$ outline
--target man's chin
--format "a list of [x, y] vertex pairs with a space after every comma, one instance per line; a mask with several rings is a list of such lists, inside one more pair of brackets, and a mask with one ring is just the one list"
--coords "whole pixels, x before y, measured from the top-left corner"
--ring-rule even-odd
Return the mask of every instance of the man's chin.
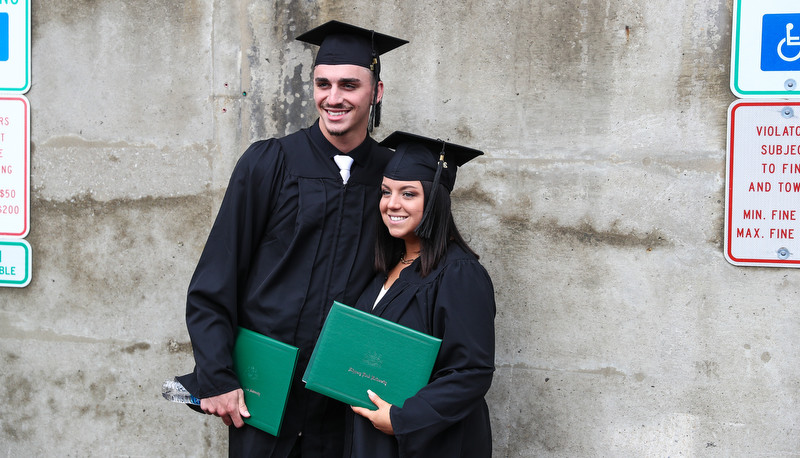
[[340, 137], [345, 135], [349, 133], [351, 129], [347, 127], [332, 126], [326, 123], [324, 126], [326, 132], [330, 135], [336, 137]]

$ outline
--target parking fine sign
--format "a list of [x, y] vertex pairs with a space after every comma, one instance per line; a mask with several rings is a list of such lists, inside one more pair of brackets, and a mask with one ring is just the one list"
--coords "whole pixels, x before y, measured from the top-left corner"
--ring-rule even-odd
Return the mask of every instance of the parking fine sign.
[[731, 90], [738, 98], [753, 98], [776, 97], [789, 98], [800, 97], [800, 3], [796, 0], [735, 0], [733, 20], [731, 75]]
[[731, 264], [747, 266], [800, 267], [800, 101], [754, 101], [738, 100], [729, 106], [726, 172], [725, 257]]
[[30, 0], [0, 0], [0, 92], [10, 92], [23, 94], [27, 92], [30, 86]]
[[29, 231], [30, 186], [29, 143], [29, 103], [25, 95], [7, 96], [0, 94], [0, 237], [11, 238], [25, 238]]

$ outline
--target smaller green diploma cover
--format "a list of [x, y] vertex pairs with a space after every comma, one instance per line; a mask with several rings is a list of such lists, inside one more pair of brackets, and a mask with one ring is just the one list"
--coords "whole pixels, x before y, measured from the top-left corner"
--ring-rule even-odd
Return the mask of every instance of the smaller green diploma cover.
[[250, 418], [243, 418], [244, 422], [275, 436], [279, 433], [298, 355], [298, 348], [292, 346], [247, 329], [240, 327], [233, 352], [234, 369], [244, 392], [245, 402], [250, 413]]
[[307, 388], [351, 405], [375, 410], [375, 405], [368, 399], [367, 390], [371, 390], [387, 402], [400, 406], [428, 383], [441, 343], [439, 339], [334, 301], [312, 354], [303, 378]]

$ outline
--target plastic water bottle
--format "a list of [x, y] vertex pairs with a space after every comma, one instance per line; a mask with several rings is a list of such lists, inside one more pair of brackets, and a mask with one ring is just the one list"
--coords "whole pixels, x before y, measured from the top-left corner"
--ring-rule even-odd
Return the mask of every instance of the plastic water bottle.
[[190, 394], [182, 384], [175, 380], [165, 380], [162, 386], [162, 396], [169, 401], [190, 404], [200, 405], [200, 400]]

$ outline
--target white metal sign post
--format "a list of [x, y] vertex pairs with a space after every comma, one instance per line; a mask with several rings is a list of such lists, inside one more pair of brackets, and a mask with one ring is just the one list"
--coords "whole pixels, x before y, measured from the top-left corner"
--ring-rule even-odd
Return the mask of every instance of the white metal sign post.
[[725, 257], [731, 264], [740, 265], [783, 267], [800, 267], [800, 101], [754, 101], [738, 100], [729, 106], [726, 172], [727, 176], [725, 220]]
[[734, 0], [731, 65], [731, 90], [738, 98], [783, 98], [800, 97], [800, 3], [796, 0]]
[[10, 92], [23, 94], [27, 92], [30, 86], [30, 0], [0, 0], [0, 92]]
[[30, 188], [29, 149], [29, 104], [27, 99], [24, 95], [12, 96], [4, 96], [0, 93], [0, 238], [25, 238], [29, 231]]
[[25, 287], [31, 282], [31, 262], [32, 261], [31, 248], [27, 241], [23, 240], [0, 240], [0, 287]]

